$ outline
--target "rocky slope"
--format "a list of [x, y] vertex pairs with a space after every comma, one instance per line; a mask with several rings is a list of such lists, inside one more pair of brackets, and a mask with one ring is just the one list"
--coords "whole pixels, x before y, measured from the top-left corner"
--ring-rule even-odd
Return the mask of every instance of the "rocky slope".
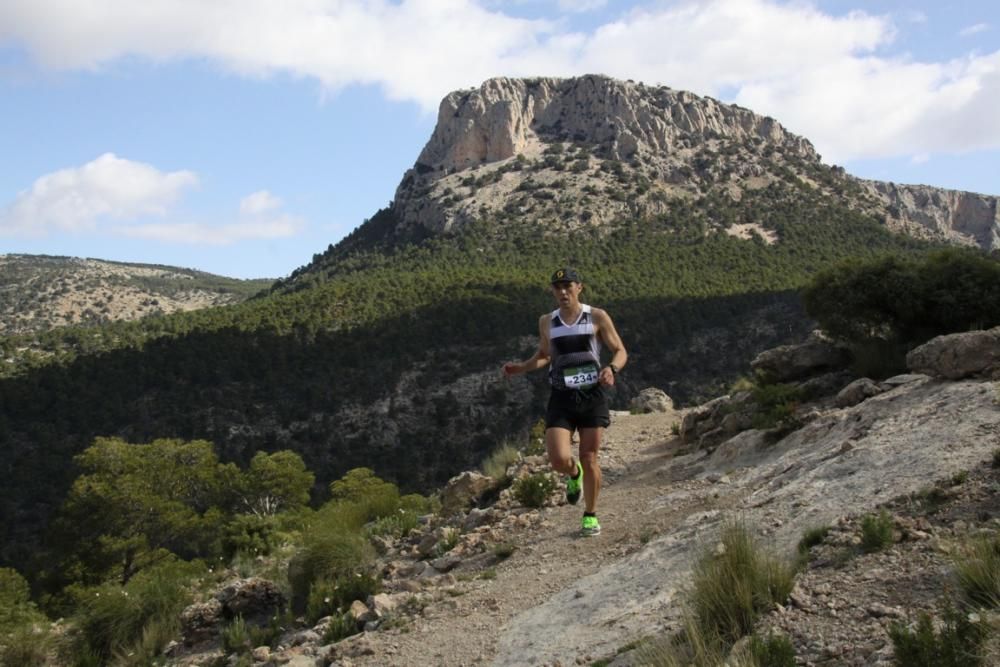
[[[491, 504], [431, 520], [420, 533], [380, 545], [387, 591], [352, 609], [365, 633], [331, 644], [321, 641], [326, 625], [288, 630], [275, 648], [257, 647], [253, 664], [332, 665], [495, 665], [642, 664], [642, 654], [628, 648], [637, 640], [676, 632], [694, 559], [714, 547], [721, 524], [738, 518], [757, 531], [770, 550], [791, 556], [806, 530], [827, 526], [827, 535], [809, 551], [809, 562], [788, 601], [760, 620], [760, 630], [775, 629], [792, 639], [799, 664], [892, 665], [892, 646], [886, 630], [892, 622], [913, 620], [919, 610], [940, 616], [945, 595], [954, 587], [950, 555], [974, 534], [998, 534], [1000, 425], [997, 357], [970, 362], [982, 340], [991, 340], [995, 350], [1000, 329], [984, 334], [959, 334], [937, 339], [911, 360], [928, 374], [902, 375], [853, 403], [831, 393], [799, 406], [800, 427], [790, 432], [746, 429], [718, 444], [704, 446], [673, 435], [686, 415], [671, 411], [643, 415], [615, 414], [601, 458], [606, 480], [600, 503], [604, 531], [599, 538], [578, 538], [579, 507], [566, 506], [557, 491], [541, 511], [520, 507], [506, 490]], [[888, 550], [865, 554], [860, 550], [862, 516], [883, 509], [893, 518], [894, 536]], [[175, 644], [171, 664], [210, 664], [224, 655], [202, 636], [200, 644]], [[510, 470], [514, 476], [545, 469], [544, 460], [530, 457]], [[451, 483], [471, 499], [484, 492], [462, 476]], [[998, 620], [988, 614], [976, 620], [996, 630]], [[994, 635], [985, 649], [1000, 656]]]
[[[993, 249], [1000, 248], [1000, 212], [997, 197], [918, 186], [907, 186], [856, 179], [839, 168], [825, 165], [808, 141], [785, 130], [775, 119], [687, 92], [591, 75], [575, 78], [489, 79], [477, 89], [452, 92], [442, 100], [435, 132], [395, 193], [394, 208], [400, 221], [397, 231], [448, 232], [480, 218], [510, 224], [532, 221], [552, 230], [608, 225], [624, 219], [651, 217], [668, 212], [672, 206], [712, 193], [738, 200], [746, 190], [760, 189], [780, 180], [806, 185], [879, 218], [894, 230], [920, 237]], [[720, 221], [722, 229], [734, 234], [755, 232], [770, 243], [777, 240], [764, 229], [742, 221]]]
[[0, 256], [0, 335], [5, 335], [44, 331], [59, 326], [137, 319], [151, 315], [218, 306], [239, 302], [270, 286], [271, 280], [238, 280], [175, 267], [122, 263], [89, 258], [62, 257], [9, 254]]

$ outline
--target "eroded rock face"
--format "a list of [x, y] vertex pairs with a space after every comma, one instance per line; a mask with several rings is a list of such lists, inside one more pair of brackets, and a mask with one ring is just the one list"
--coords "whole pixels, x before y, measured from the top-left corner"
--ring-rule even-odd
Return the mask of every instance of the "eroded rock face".
[[[407, 171], [397, 189], [393, 207], [402, 233], [422, 228], [433, 233], [449, 232], [471, 221], [496, 216], [545, 221], [554, 216], [532, 203], [517, 203], [522, 194], [540, 189], [558, 190], [563, 195], [558, 212], [552, 210], [562, 229], [601, 225], [626, 217], [641, 217], [665, 212], [668, 192], [678, 188], [696, 195], [691, 176], [694, 170], [732, 174], [745, 179], [764, 179], [753, 187], [766, 186], [768, 169], [750, 155], [765, 143], [789, 159], [819, 163], [819, 157], [808, 140], [788, 132], [772, 118], [690, 93], [592, 75], [574, 78], [489, 79], [477, 89], [452, 92], [441, 102], [436, 129], [411, 170]], [[661, 184], [638, 197], [587, 197], [586, 206], [582, 202], [584, 192], [619, 188], [622, 180], [639, 177]], [[703, 155], [697, 167], [692, 166], [700, 149], [714, 152], [723, 144], [742, 147], [725, 162]]]
[[906, 362], [909, 369], [914, 372], [954, 380], [978, 375], [996, 377], [1000, 374], [1000, 326], [989, 330], [951, 334], [937, 337], [918, 347], [907, 354]]
[[936, 188], [920, 185], [903, 185], [873, 181], [861, 181], [866, 190], [879, 198], [887, 207], [888, 212], [887, 221], [890, 226], [917, 237], [944, 239], [957, 244], [976, 246], [989, 250], [1000, 249], [1000, 208], [997, 197], [974, 193]]
[[746, 109], [664, 87], [655, 88], [602, 76], [593, 75], [569, 79], [543, 78], [531, 79], [497, 78], [486, 80], [479, 89], [452, 92], [441, 102], [436, 130], [417, 160], [421, 168], [445, 172], [509, 158], [524, 150], [533, 137], [544, 135], [571, 138], [607, 145], [612, 157], [625, 160], [638, 152], [669, 152], [676, 149], [675, 139], [681, 134], [746, 139], [757, 138], [784, 145], [804, 157], [819, 158], [809, 142], [784, 130], [773, 118], [760, 116]]

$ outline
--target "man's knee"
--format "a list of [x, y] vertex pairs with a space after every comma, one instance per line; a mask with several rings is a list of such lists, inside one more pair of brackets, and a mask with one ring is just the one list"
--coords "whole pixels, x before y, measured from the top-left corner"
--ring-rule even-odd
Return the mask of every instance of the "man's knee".
[[581, 462], [585, 468], [590, 468], [598, 466], [598, 454], [596, 450], [585, 451], [581, 449], [580, 454], [580, 458]]

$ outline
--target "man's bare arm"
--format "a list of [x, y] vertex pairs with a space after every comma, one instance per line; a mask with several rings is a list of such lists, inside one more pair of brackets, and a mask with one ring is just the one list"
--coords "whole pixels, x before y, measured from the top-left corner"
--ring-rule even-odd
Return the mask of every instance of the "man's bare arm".
[[502, 368], [502, 371], [505, 376], [510, 376], [533, 371], [544, 367], [550, 362], [549, 319], [547, 315], [544, 315], [539, 318], [539, 348], [532, 357], [522, 362], [506, 362]]
[[618, 372], [624, 367], [628, 359], [628, 354], [611, 318], [603, 309], [593, 309], [594, 321], [597, 328], [597, 332], [604, 345], [608, 348], [612, 355], [609, 365], [604, 367], [600, 372], [599, 381], [603, 384], [610, 386], [614, 384], [614, 373], [609, 366], [613, 365]]

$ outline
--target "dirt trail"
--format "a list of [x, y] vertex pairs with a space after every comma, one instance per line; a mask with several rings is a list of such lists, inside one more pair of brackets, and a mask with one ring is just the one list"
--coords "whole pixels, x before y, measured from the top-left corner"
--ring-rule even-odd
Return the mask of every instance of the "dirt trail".
[[[542, 521], [509, 537], [518, 548], [511, 557], [496, 566], [496, 578], [459, 582], [453, 593], [426, 607], [412, 624], [371, 634], [374, 655], [351, 658], [352, 665], [433, 665], [452, 666], [488, 664], [496, 657], [498, 641], [507, 622], [521, 612], [542, 603], [585, 577], [637, 550], [693, 508], [678, 506], [667, 512], [654, 501], [666, 492], [688, 484], [704, 486], [704, 482], [670, 481], [664, 474], [677, 444], [670, 427], [681, 418], [678, 412], [617, 416], [606, 434], [600, 457], [604, 479], [598, 510], [603, 532], [598, 538], [579, 537], [581, 506], [564, 505], [542, 509]], [[579, 656], [585, 663], [602, 656]], [[578, 656], [574, 656], [563, 664], [575, 662]]]

